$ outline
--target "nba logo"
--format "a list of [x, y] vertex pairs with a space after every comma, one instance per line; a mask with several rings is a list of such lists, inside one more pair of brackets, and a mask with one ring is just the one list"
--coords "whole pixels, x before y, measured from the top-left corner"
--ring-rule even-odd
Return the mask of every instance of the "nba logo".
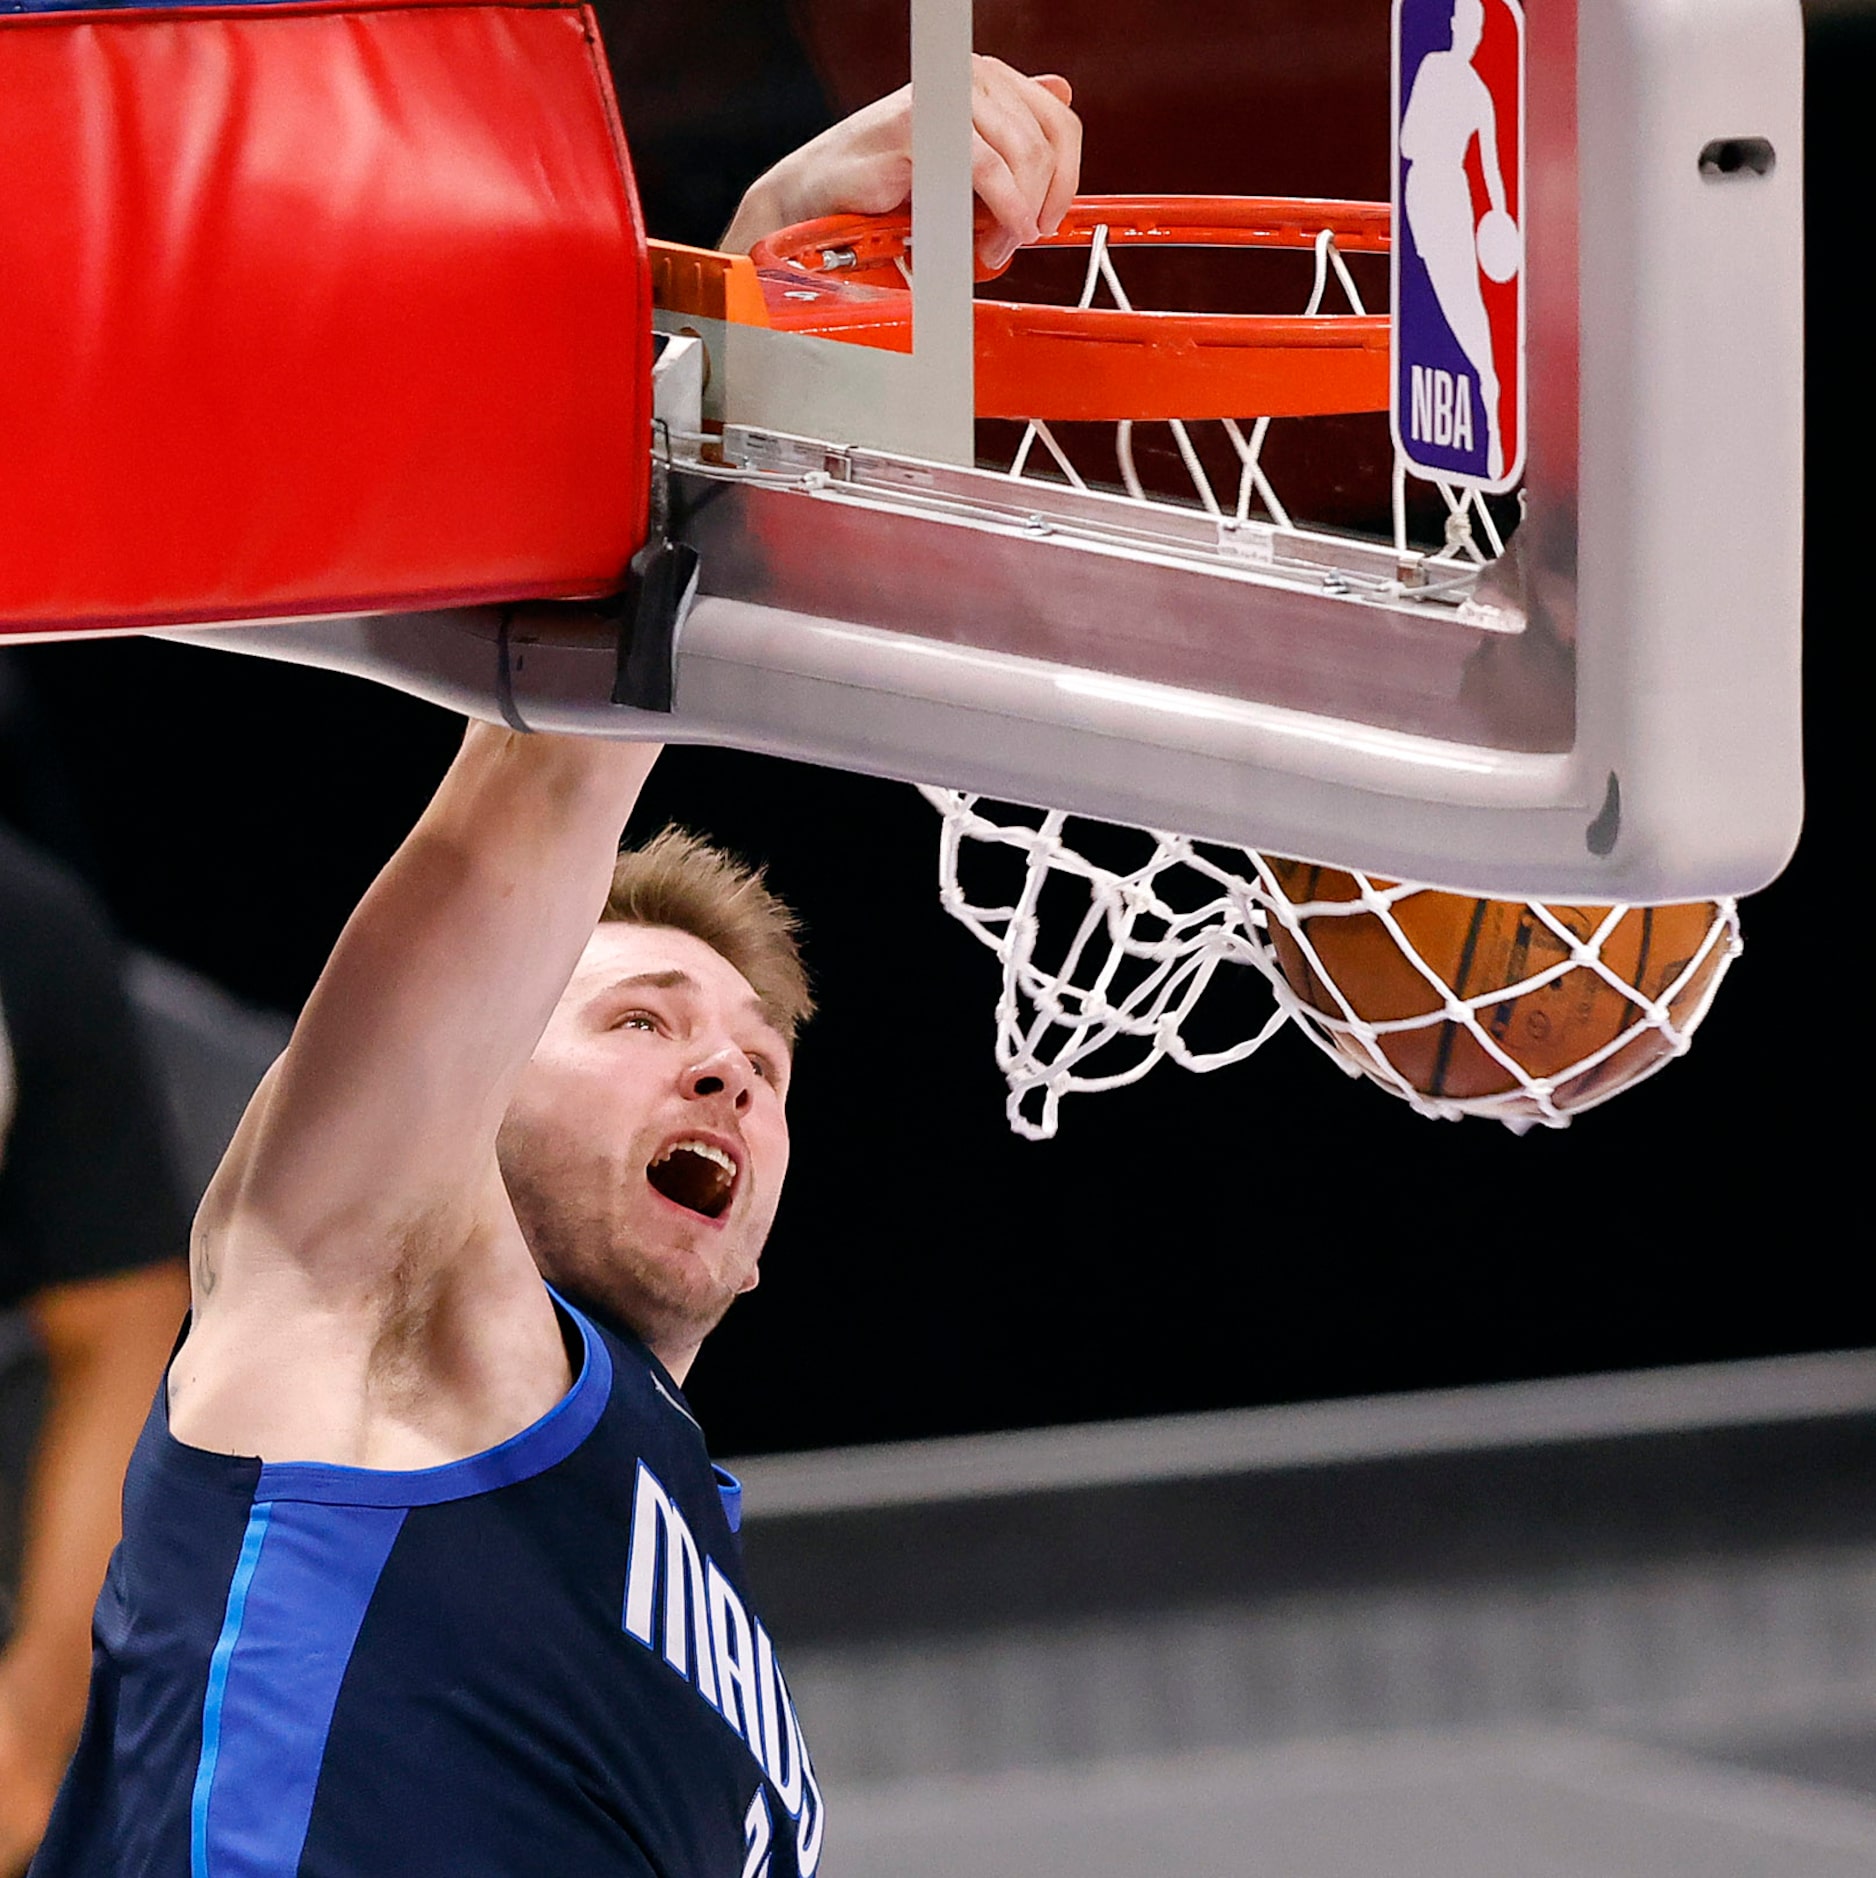
[[1395, 445], [1411, 469], [1422, 476], [1496, 492], [1516, 486], [1525, 454], [1524, 127], [1524, 16], [1519, 0], [1394, 0], [1394, 183], [1391, 414]]

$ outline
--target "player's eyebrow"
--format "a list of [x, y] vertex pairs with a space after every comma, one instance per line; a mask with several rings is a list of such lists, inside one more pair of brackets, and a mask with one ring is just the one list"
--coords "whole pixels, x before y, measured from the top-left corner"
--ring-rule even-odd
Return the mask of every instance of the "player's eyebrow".
[[608, 982], [592, 993], [582, 1008], [589, 1012], [596, 1012], [612, 1005], [639, 990], [674, 990], [694, 994], [699, 988], [696, 980], [689, 974], [676, 967], [627, 975]]
[[606, 988], [606, 995], [635, 988], [644, 987], [662, 989], [698, 989], [697, 981], [689, 974], [676, 967], [625, 976], [613, 981]]

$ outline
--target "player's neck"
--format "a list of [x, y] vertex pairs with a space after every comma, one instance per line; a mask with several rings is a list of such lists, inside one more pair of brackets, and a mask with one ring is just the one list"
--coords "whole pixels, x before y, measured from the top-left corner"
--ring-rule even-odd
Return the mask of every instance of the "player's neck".
[[704, 1340], [700, 1337], [679, 1340], [649, 1337], [625, 1321], [613, 1307], [593, 1298], [577, 1286], [570, 1286], [555, 1280], [554, 1289], [570, 1304], [620, 1339], [643, 1350], [654, 1358], [671, 1383], [681, 1388]]

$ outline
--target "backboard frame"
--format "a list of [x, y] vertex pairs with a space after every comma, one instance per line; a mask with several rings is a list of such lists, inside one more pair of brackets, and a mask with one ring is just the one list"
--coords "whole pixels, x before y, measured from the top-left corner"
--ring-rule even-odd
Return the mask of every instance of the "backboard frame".
[[[1511, 552], [1483, 576], [1499, 624], [1474, 626], [1471, 660], [1438, 649], [1453, 621], [1269, 565], [1221, 532], [1195, 546], [1174, 519], [1127, 524], [1119, 499], [1009, 483], [970, 466], [969, 0], [909, 0], [915, 74], [915, 346], [909, 358], [698, 320], [729, 449], [655, 441], [673, 525], [703, 554], [703, 583], [680, 642], [675, 713], [639, 713], [611, 701], [618, 651], [594, 620], [524, 607], [181, 629], [227, 648], [362, 672], [475, 714], [558, 731], [724, 744], [1001, 796], [1481, 893], [1607, 903], [1745, 893], [1774, 877], [1794, 846], [1802, 813], [1798, 701], [1802, 479], [1801, 18], [1796, 0], [1533, 0], [1528, 12], [1530, 445], [1526, 515]], [[1160, 677], [1165, 655], [1235, 623], [1280, 666], [1284, 645], [1326, 652], [1310, 687]], [[1086, 660], [1050, 609], [1062, 594], [1127, 614], [1123, 635], [1151, 650], [1145, 665]], [[1419, 637], [1437, 656], [1365, 705], [1378, 651]], [[1727, 168], [1709, 153], [1744, 140], [1776, 154], [1768, 165]]]

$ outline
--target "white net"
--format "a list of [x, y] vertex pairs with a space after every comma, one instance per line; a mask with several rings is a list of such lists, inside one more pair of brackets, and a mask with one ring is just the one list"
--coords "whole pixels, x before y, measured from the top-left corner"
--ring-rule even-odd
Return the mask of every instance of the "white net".
[[[1173, 835], [1110, 829], [1053, 812], [1026, 812], [955, 791], [924, 790], [942, 817], [940, 901], [999, 959], [995, 1049], [1013, 1130], [1034, 1140], [1055, 1134], [1063, 1097], [1136, 1082], [1163, 1059], [1202, 1073], [1245, 1060], [1290, 1021], [1349, 1074], [1364, 1074], [1427, 1117], [1489, 1116], [1515, 1129], [1562, 1125], [1684, 1053], [1741, 943], [1732, 900], [1657, 908], [1581, 908], [1481, 899], [1282, 861]], [[1194, 1040], [1224, 969], [1232, 992], [1234, 1040], [1208, 1046]], [[1109, 865], [1083, 850], [1133, 847]]]
[[[1114, 426], [1114, 457], [1121, 485], [1134, 500], [1150, 504], [1194, 499], [1205, 512], [1225, 524], [1259, 521], [1299, 540], [1305, 532], [1272, 480], [1267, 454], [1273, 417], [1248, 415], [1217, 421], [1229, 448], [1227, 478], [1222, 488], [1198, 437], [1205, 426], [1191, 420], [1170, 419], [1166, 424], [1190, 491], [1148, 490], [1138, 465], [1137, 432], [1144, 427], [1123, 419]], [[1441, 590], [1442, 568], [1469, 581], [1481, 566], [1504, 552], [1504, 534], [1484, 496], [1477, 489], [1411, 474], [1403, 460], [1395, 457], [1391, 493], [1392, 550], [1395, 560], [1417, 577], [1391, 582], [1397, 597], [1426, 597]], [[1332, 282], [1349, 314], [1365, 315], [1366, 303], [1330, 228], [1323, 227], [1313, 240], [1313, 275], [1303, 317], [1329, 317]], [[1013, 479], [1025, 479], [1052, 470], [1074, 489], [1090, 486], [1072, 454], [1047, 422], [1032, 420], [1025, 425], [1007, 471]], [[1091, 308], [1104, 285], [1115, 307], [1132, 312], [1135, 304], [1121, 280], [1107, 225], [1094, 226], [1077, 308]], [[1440, 540], [1429, 553], [1409, 539], [1409, 481], [1436, 490], [1441, 510]]]
[[[1477, 898], [1288, 862], [1161, 832], [1130, 831], [930, 787], [923, 792], [941, 814], [941, 904], [997, 955], [996, 1049], [1013, 1130], [1035, 1140], [1055, 1134], [1063, 1097], [1134, 1083], [1163, 1059], [1202, 1073], [1244, 1060], [1291, 1022], [1348, 1073], [1365, 1075], [1428, 1117], [1489, 1116], [1517, 1130], [1562, 1125], [1683, 1053], [1740, 946], [1737, 907], [1729, 900], [1660, 908], [1570, 908]], [[1137, 466], [1135, 425], [1118, 425], [1113, 457], [1126, 494], [1145, 504], [1198, 505], [1224, 525], [1254, 522], [1301, 540], [1304, 533], [1267, 471], [1268, 416], [1223, 422], [1235, 479], [1218, 487], [1190, 422], [1168, 426], [1190, 490], [1148, 491]], [[1506, 545], [1499, 519], [1476, 489], [1435, 482], [1438, 541], [1428, 550], [1409, 542], [1408, 468], [1396, 457], [1389, 500], [1397, 575], [1377, 597], [1420, 599], [1465, 592]], [[1078, 489], [1088, 486], [1073, 452], [1047, 423], [1025, 425], [1008, 471], [1014, 478], [1052, 473]], [[1332, 279], [1355, 314], [1364, 302], [1327, 228], [1316, 237], [1308, 315], [1322, 313]], [[1090, 307], [1103, 284], [1118, 307], [1131, 309], [1104, 226], [1095, 228], [1078, 305]]]
[[[1052, 811], [1026, 820], [1014, 809], [996, 815], [979, 798], [953, 791], [925, 789], [942, 816], [940, 887], [942, 905], [998, 956], [1003, 979], [996, 1007], [996, 1060], [1010, 1087], [1006, 1113], [1015, 1132], [1035, 1140], [1056, 1132], [1060, 1100], [1068, 1092], [1108, 1090], [1137, 1080], [1165, 1056], [1189, 1070], [1208, 1071], [1248, 1058], [1289, 1016], [1280, 1004], [1236, 1042], [1211, 1052], [1195, 1047], [1184, 1034], [1221, 965], [1264, 969], [1261, 910], [1250, 882], [1179, 836], [1140, 833], [1138, 858], [1103, 867], [1075, 846], [1075, 835], [1110, 839], [1118, 834]], [[1003, 863], [1004, 891], [974, 898], [963, 877], [984, 856]], [[1071, 894], [1083, 904], [1047, 909], [1061, 920], [1057, 943], [1044, 950], [1044, 896], [1060, 901]]]

